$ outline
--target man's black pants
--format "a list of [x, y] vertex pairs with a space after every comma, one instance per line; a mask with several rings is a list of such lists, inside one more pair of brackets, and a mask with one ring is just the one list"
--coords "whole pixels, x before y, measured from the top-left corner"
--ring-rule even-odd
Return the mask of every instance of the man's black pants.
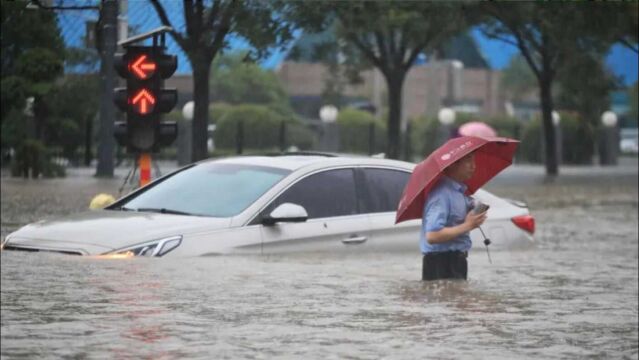
[[447, 252], [436, 252], [424, 254], [423, 259], [422, 280], [426, 281], [430, 280], [447, 279], [467, 279], [467, 252], [457, 251], [449, 251]]

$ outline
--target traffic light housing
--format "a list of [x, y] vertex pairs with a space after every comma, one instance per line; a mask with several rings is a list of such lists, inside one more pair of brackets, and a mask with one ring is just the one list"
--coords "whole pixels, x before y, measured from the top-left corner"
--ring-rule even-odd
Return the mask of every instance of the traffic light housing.
[[158, 151], [160, 147], [167, 146], [173, 142], [177, 135], [177, 125], [173, 122], [161, 122], [161, 114], [171, 111], [177, 103], [177, 90], [164, 88], [164, 79], [168, 78], [173, 75], [177, 67], [177, 56], [165, 54], [163, 48], [158, 46], [127, 46], [124, 54], [116, 54], [114, 63], [117, 73], [126, 80], [126, 88], [114, 88], [114, 102], [126, 115], [126, 122], [116, 123], [114, 134], [119, 144], [127, 147], [129, 152], [151, 152]]

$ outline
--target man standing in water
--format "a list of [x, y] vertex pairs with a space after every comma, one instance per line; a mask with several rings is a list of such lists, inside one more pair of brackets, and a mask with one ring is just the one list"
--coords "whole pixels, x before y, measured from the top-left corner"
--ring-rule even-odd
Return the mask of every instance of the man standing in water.
[[478, 227], [486, 220], [486, 210], [476, 215], [472, 210], [472, 199], [464, 194], [467, 188], [464, 182], [472, 177], [475, 171], [475, 156], [471, 153], [452, 164], [447, 168], [439, 181], [430, 192], [424, 206], [420, 236], [420, 246], [423, 256], [422, 280], [453, 279], [467, 279], [467, 255], [472, 245], [469, 232]]

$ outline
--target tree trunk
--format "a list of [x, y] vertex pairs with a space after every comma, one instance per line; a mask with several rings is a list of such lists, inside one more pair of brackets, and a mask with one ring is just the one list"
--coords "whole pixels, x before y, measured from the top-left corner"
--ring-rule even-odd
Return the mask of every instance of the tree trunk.
[[552, 120], [553, 102], [551, 93], [552, 79], [548, 76], [542, 76], [539, 83], [540, 87], [540, 97], [542, 110], [543, 128], [545, 141], [545, 154], [546, 176], [554, 176], [558, 175], [558, 160], [556, 156], [556, 139], [555, 128]]
[[399, 159], [400, 153], [400, 130], [402, 106], [402, 89], [404, 77], [404, 74], [397, 75], [393, 74], [385, 76], [387, 84], [389, 105], [388, 126], [387, 135], [388, 139], [386, 155], [388, 158], [395, 159]]
[[211, 65], [211, 61], [207, 61], [207, 59], [195, 59], [192, 62], [193, 68], [194, 90], [193, 94], [194, 102], [194, 116], [191, 129], [192, 142], [192, 156], [191, 160], [194, 162], [208, 158], [207, 140], [208, 136], [209, 86], [209, 78]]

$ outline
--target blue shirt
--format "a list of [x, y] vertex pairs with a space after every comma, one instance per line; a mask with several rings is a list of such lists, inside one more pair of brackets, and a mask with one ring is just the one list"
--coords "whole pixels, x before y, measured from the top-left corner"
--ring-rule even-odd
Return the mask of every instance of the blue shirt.
[[442, 176], [438, 183], [433, 187], [428, 196], [424, 206], [422, 221], [422, 230], [420, 234], [420, 247], [423, 254], [431, 252], [460, 251], [467, 251], [471, 248], [472, 244], [469, 233], [465, 233], [452, 240], [443, 243], [433, 244], [429, 244], [426, 239], [426, 233], [438, 231], [446, 227], [452, 227], [463, 223], [468, 212], [472, 207], [472, 200], [464, 194], [467, 188], [465, 184], [460, 183], [446, 176]]

